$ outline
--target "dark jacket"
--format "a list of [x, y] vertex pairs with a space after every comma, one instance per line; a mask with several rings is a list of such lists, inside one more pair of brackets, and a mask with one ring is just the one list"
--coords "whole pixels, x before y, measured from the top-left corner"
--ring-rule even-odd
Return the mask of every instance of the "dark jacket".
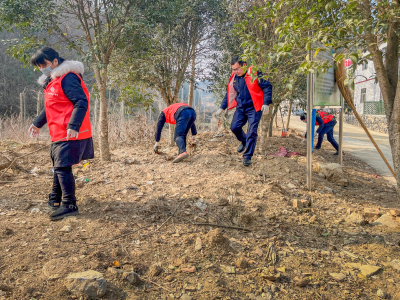
[[[253, 106], [253, 102], [245, 80], [245, 75], [240, 77], [235, 74], [234, 81], [234, 85], [233, 83], [234, 88], [237, 93], [237, 95], [235, 99], [237, 103], [237, 108], [239, 109], [243, 108], [244, 109]], [[260, 87], [263, 91], [263, 105], [268, 105], [272, 103], [272, 86], [270, 82], [261, 78], [258, 78], [258, 83]], [[221, 109], [227, 109], [227, 93], [223, 100], [221, 105]], [[258, 76], [261, 77], [262, 73], [258, 72]]]

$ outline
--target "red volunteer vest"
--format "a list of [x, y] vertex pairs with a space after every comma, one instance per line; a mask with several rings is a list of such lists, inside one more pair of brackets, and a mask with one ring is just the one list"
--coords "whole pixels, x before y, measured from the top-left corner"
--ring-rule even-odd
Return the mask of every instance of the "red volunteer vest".
[[[52, 143], [61, 139], [66, 138], [67, 134], [67, 126], [72, 114], [73, 108], [74, 108], [72, 103], [66, 96], [63, 91], [61, 84], [62, 80], [68, 73], [60, 77], [58, 77], [50, 82], [46, 88], [44, 93], [45, 103], [45, 109], [47, 121]], [[81, 84], [88, 101], [88, 109], [79, 131], [80, 132], [87, 130], [86, 132], [79, 134], [78, 139], [74, 138], [69, 140], [80, 140], [92, 137], [91, 127], [89, 115], [89, 93], [82, 79], [78, 74], [74, 73], [81, 79]]]
[[[323, 111], [320, 111], [319, 114], [322, 119], [325, 125], [326, 124], [333, 120], [333, 115], [331, 114], [329, 114]], [[317, 125], [319, 125], [317, 121], [316, 124]]]
[[[262, 107], [263, 103], [263, 92], [258, 83], [258, 79], [256, 79], [252, 84], [251, 79], [251, 71], [252, 67], [249, 67], [249, 68], [245, 77], [246, 84], [250, 93], [254, 106], [256, 111], [260, 111]], [[235, 75], [233, 72], [229, 81], [227, 92], [227, 100], [228, 104], [227, 109], [229, 110], [234, 108], [238, 105], [235, 99], [237, 95], [237, 93], [234, 88], [233, 85]]]
[[174, 116], [179, 107], [185, 106], [189, 106], [190, 107], [188, 104], [184, 103], [176, 103], [169, 106], [162, 111], [164, 112], [166, 119], [166, 123], [175, 125], [176, 123]]

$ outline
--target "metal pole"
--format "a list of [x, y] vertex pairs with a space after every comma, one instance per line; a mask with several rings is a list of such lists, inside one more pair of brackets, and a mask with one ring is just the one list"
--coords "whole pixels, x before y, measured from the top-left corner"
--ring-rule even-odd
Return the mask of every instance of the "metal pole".
[[307, 182], [308, 190], [311, 191], [312, 187], [312, 135], [313, 137], [312, 130], [312, 75], [310, 72], [307, 76]]
[[343, 165], [343, 128], [344, 110], [344, 100], [342, 97], [342, 95], [340, 95], [341, 103], [341, 110], [339, 120], [339, 159], [339, 164], [342, 165]]

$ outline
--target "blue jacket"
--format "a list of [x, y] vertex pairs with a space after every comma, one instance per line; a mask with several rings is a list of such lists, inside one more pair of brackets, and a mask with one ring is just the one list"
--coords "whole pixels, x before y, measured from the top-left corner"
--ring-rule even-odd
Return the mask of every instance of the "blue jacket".
[[[245, 75], [240, 77], [235, 74], [234, 81], [234, 85], [233, 83], [234, 88], [237, 93], [236, 100], [238, 109], [245, 109], [254, 106], [251, 96], [246, 84], [245, 79]], [[272, 103], [272, 86], [270, 82], [259, 77], [258, 82], [260, 87], [263, 91], [263, 104], [268, 105]], [[221, 105], [221, 109], [227, 109], [227, 93], [223, 100]], [[262, 73], [258, 71], [258, 76], [261, 77]]]

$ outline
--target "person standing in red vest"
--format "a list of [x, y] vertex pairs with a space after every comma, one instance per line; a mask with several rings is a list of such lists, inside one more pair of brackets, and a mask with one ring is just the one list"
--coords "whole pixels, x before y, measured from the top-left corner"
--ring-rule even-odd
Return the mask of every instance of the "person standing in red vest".
[[[339, 146], [335, 139], [334, 138], [333, 134], [334, 128], [337, 123], [337, 122], [332, 114], [329, 114], [323, 111], [318, 111], [316, 115], [316, 124], [314, 125], [319, 125], [319, 126], [316, 132], [318, 133], [318, 141], [315, 147], [315, 149], [320, 149], [324, 138], [325, 133], [326, 134], [328, 140], [331, 144], [336, 150], [336, 154], [335, 152], [334, 155], [338, 155]], [[306, 123], [307, 118], [307, 114], [303, 113], [300, 117], [301, 120]], [[305, 138], [307, 137], [307, 133], [306, 132]]]
[[[251, 75], [251, 71], [252, 67], [249, 67], [246, 74], [244, 70], [246, 63], [237, 56], [232, 59], [231, 64], [233, 72], [229, 81], [226, 95], [222, 102], [220, 109], [217, 111], [216, 116], [219, 117], [226, 109], [229, 110], [236, 107], [236, 111], [233, 117], [231, 126], [231, 130], [241, 143], [238, 148], [238, 152], [243, 154], [243, 166], [251, 166], [251, 159], [254, 153], [258, 136], [257, 131], [261, 117], [264, 112], [268, 112], [268, 107], [272, 102], [272, 86], [270, 82], [261, 78], [262, 74], [257, 71], [258, 78], [252, 82]], [[242, 128], [248, 122], [247, 134], [245, 134]]]
[[162, 111], [159, 117], [156, 130], [155, 137], [156, 142], [154, 148], [156, 150], [161, 137], [161, 133], [165, 123], [176, 125], [174, 139], [179, 149], [179, 153], [177, 157], [173, 160], [173, 163], [177, 163], [188, 157], [188, 154], [186, 150], [186, 137], [190, 129], [192, 134], [194, 141], [197, 134], [196, 126], [195, 125], [196, 115], [195, 111], [192, 107], [185, 103], [176, 103], [169, 106]]
[[72, 165], [76, 164], [83, 160], [94, 158], [94, 152], [89, 114], [89, 93], [83, 81], [84, 66], [81, 62], [64, 60], [53, 48], [45, 47], [36, 52], [31, 59], [31, 63], [38, 68], [43, 74], [38, 81], [44, 87], [44, 98], [45, 102], [44, 109], [35, 119], [28, 130], [32, 137], [38, 137], [41, 129], [47, 122], [52, 143], [50, 153], [54, 168], [54, 177], [52, 193], [49, 194], [48, 205], [54, 211], [50, 216], [50, 220], [57, 220], [68, 216], [77, 215], [79, 211], [76, 204], [75, 187], [75, 181], [72, 171]]

